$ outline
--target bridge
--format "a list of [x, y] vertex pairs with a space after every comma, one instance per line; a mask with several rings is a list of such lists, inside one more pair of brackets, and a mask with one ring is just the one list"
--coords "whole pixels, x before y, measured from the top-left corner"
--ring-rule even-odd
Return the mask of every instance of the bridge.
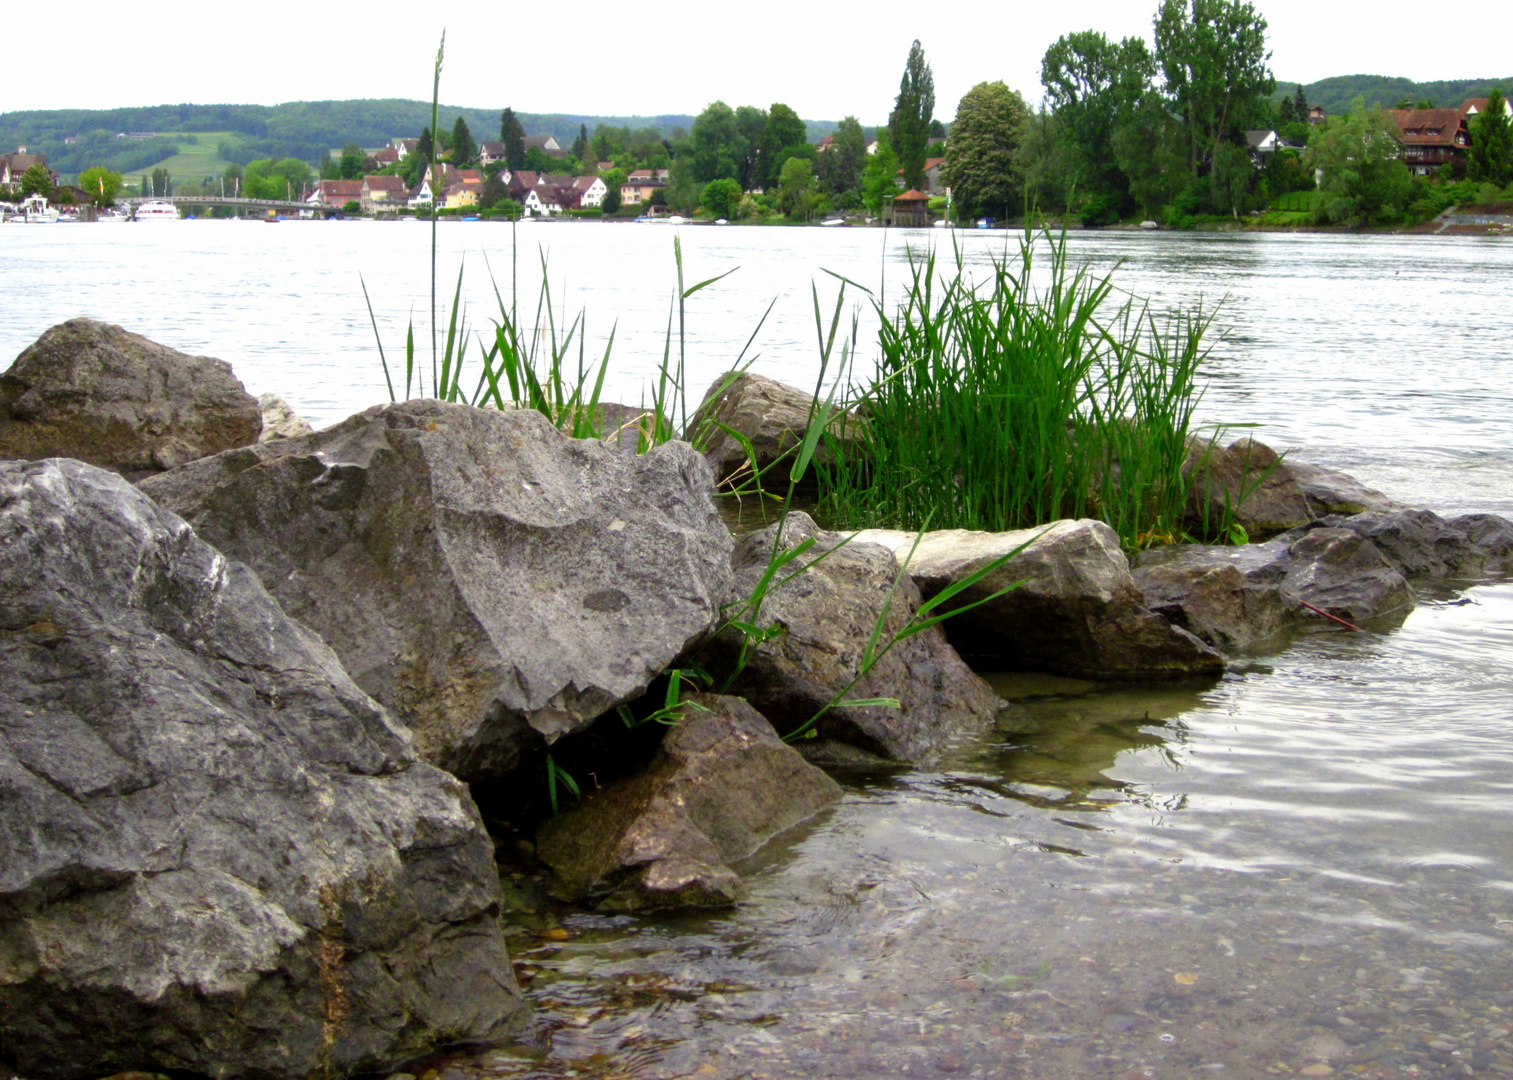
[[224, 206], [267, 212], [290, 212], [311, 211], [328, 216], [342, 213], [342, 207], [318, 206], [295, 200], [276, 200], [204, 195], [186, 196], [175, 195], [171, 196], [132, 196], [117, 199], [118, 204], [133, 209], [147, 202], [166, 202], [177, 205]]

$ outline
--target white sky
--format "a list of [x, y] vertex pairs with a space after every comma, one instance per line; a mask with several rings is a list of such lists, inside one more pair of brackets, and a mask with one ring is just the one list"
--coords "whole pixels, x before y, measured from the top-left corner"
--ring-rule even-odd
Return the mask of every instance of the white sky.
[[[522, 4], [477, 2], [457, 6], [380, 2], [361, 5], [282, 4], [298, 16], [327, 17], [311, 27], [285, 21], [267, 5], [133, 10], [98, 0], [72, 4], [67, 27], [11, 51], [0, 86], [0, 110], [112, 107], [176, 102], [273, 104], [281, 101], [396, 97], [428, 100], [436, 41], [450, 16], [441, 100], [455, 106], [606, 115], [696, 114], [716, 98], [735, 105], [787, 102], [805, 119], [835, 120], [852, 113], [869, 125], [886, 120], [912, 38], [920, 37], [935, 76], [938, 119], [950, 120], [960, 97], [975, 83], [1002, 79], [1033, 104], [1040, 100], [1039, 63], [1046, 47], [1063, 33], [1086, 29], [1149, 38], [1157, 0], [1084, 0], [1080, 3], [972, 0], [945, 5], [898, 1], [798, 4], [654, 4], [641, 16], [633, 3]], [[1340, 0], [1255, 0], [1268, 22], [1273, 71], [1286, 83], [1362, 73], [1434, 79], [1500, 77], [1512, 70], [1513, 5], [1476, 3], [1444, 23], [1404, 4], [1399, 11]]]

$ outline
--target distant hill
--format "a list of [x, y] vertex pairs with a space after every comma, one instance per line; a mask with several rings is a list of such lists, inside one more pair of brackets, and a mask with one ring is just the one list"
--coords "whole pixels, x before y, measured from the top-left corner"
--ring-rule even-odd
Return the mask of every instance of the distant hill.
[[[316, 164], [327, 150], [352, 142], [369, 149], [384, 146], [391, 138], [416, 136], [430, 121], [430, 103], [400, 99], [289, 102], [275, 106], [182, 104], [103, 110], [58, 110], [0, 113], [0, 151], [21, 146], [45, 154], [52, 169], [71, 175], [97, 163], [125, 173], [152, 167], [179, 153], [191, 134], [218, 133], [215, 144], [232, 160], [243, 162], [271, 156], [293, 156]], [[692, 128], [693, 115], [619, 116], [516, 113], [528, 134], [549, 134], [567, 147], [584, 125], [591, 134], [599, 124], [635, 129], [653, 128], [665, 137]], [[476, 140], [498, 139], [500, 110], [443, 105], [439, 110], [441, 125], [449, 131], [459, 114], [465, 118]], [[837, 128], [835, 121], [809, 121], [810, 138], [817, 139]], [[115, 139], [118, 133], [153, 133], [159, 137], [147, 142]]]
[[[1322, 105], [1331, 115], [1349, 112], [1354, 98], [1361, 97], [1368, 107], [1378, 105], [1390, 109], [1405, 99], [1413, 101], [1430, 100], [1439, 108], [1458, 108], [1466, 98], [1486, 97], [1493, 86], [1501, 86], [1505, 94], [1513, 90], [1513, 78], [1451, 80], [1419, 83], [1406, 78], [1374, 75], [1351, 75], [1334, 77], [1304, 85], [1304, 93], [1311, 105]], [[1277, 96], [1290, 95], [1295, 91], [1296, 83], [1278, 80]]]

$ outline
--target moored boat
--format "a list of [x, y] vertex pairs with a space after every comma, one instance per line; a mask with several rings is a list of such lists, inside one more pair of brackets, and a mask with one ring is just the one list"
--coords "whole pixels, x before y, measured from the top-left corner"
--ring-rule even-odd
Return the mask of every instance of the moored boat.
[[178, 220], [180, 216], [178, 209], [174, 204], [164, 201], [150, 201], [138, 205], [134, 216], [135, 220]]
[[50, 207], [46, 198], [38, 193], [25, 198], [18, 206], [12, 208], [5, 216], [6, 222], [25, 223], [54, 223], [59, 220], [60, 211]]

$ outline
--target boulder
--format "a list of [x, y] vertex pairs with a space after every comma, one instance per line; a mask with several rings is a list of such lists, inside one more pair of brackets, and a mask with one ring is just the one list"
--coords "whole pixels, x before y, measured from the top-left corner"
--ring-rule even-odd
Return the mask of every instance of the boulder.
[[468, 780], [500, 775], [516, 767], [521, 752], [585, 727], [603, 712], [642, 693], [654, 677], [712, 630], [730, 573], [731, 538], [713, 506], [709, 466], [687, 445], [675, 442], [634, 457], [592, 440], [570, 440], [533, 410], [501, 412], [419, 399], [371, 409], [314, 435], [231, 451], [144, 482], [143, 490], [190, 521], [205, 539], [251, 566], [287, 611], [323, 635], [357, 682], [410, 726], [422, 757]]
[[1019, 581], [1017, 589], [945, 622], [947, 635], [958, 651], [981, 667], [1001, 670], [1030, 669], [1094, 679], [1159, 679], [1217, 675], [1224, 669], [1224, 657], [1193, 635], [1150, 610], [1136, 585], [1116, 534], [1102, 521], [1064, 520], [1034, 529], [995, 533], [954, 530], [925, 533], [910, 556], [916, 533], [869, 529], [855, 535], [858, 540], [880, 542], [908, 561], [909, 574], [929, 598], [1006, 554], [1014, 553], [1006, 564], [954, 598], [950, 607], [973, 603]]
[[1321, 518], [1331, 514], [1354, 514], [1369, 511], [1407, 509], [1404, 505], [1393, 500], [1381, 492], [1366, 486], [1347, 474], [1320, 465], [1303, 462], [1289, 458], [1285, 465], [1297, 481], [1306, 499], [1312, 517]]
[[0, 380], [0, 458], [34, 460], [50, 457], [77, 458], [135, 480], [210, 454], [257, 442], [261, 429], [261, 408], [222, 360], [186, 355], [110, 324], [80, 317], [51, 328], [21, 354]]
[[280, 609], [250, 571], [207, 546], [185, 524], [113, 474], [70, 460], [0, 464], [0, 1048], [23, 1076], [64, 1080], [137, 1069], [260, 1080], [389, 1070], [442, 1042], [509, 1037], [526, 1019], [497, 920], [499, 889], [490, 842], [468, 793], [454, 778], [418, 760], [404, 731], [352, 683], [329, 648]]
[[292, 407], [284, 399], [273, 394], [264, 394], [259, 396], [258, 400], [262, 418], [262, 430], [257, 442], [266, 442], [278, 439], [294, 438], [310, 434], [314, 431], [309, 423], [293, 411]]
[[[791, 512], [782, 530], [784, 551], [812, 538], [815, 546], [780, 572], [780, 578], [797, 574], [765, 596], [756, 624], [781, 627], [781, 632], [754, 649], [728, 689], [750, 701], [780, 732], [792, 732], [837, 700], [897, 699], [899, 706], [835, 704], [824, 713], [816, 727], [818, 744], [800, 741], [802, 751], [829, 758], [824, 743], [844, 743], [893, 762], [924, 763], [936, 759], [945, 748], [988, 726], [1005, 703], [961, 660], [938, 626], [905, 638], [884, 653], [881, 648], [906, 627], [920, 604], [919, 590], [900, 570], [891, 552], [873, 543], [847, 542], [842, 535], [821, 530], [805, 513]], [[777, 525], [742, 537], [734, 556], [735, 576], [726, 610], [736, 613], [766, 572]], [[703, 651], [702, 662], [719, 683], [738, 668], [742, 634], [728, 627]], [[857, 680], [869, 640], [886, 608], [874, 666]], [[753, 618], [748, 611], [737, 616], [748, 623]]]
[[[1489, 553], [1473, 541], [1469, 533], [1427, 510], [1366, 511], [1349, 517], [1333, 516], [1322, 519], [1325, 524], [1348, 530], [1371, 542], [1398, 572], [1410, 579], [1434, 579], [1472, 576], [1481, 572], [1489, 560]], [[1498, 534], [1489, 516], [1480, 521], [1481, 534], [1495, 548]]]
[[[1371, 542], [1346, 529], [1320, 527], [1296, 534], [1288, 534], [1265, 543], [1240, 546], [1175, 545], [1142, 551], [1137, 559], [1137, 579], [1153, 583], [1153, 603], [1181, 606], [1194, 622], [1207, 617], [1207, 598], [1179, 596], [1172, 583], [1203, 581], [1206, 574], [1225, 568], [1235, 569], [1249, 587], [1271, 586], [1296, 605], [1303, 620], [1311, 618], [1301, 601], [1355, 625], [1378, 630], [1400, 625], [1416, 603], [1408, 582]], [[1261, 637], [1272, 623], [1258, 619], [1255, 633]]]
[[[714, 381], [689, 425], [688, 440], [703, 450], [721, 485], [737, 486], [751, 477], [750, 461], [743, 445], [722, 424], [745, 436], [751, 442], [759, 472], [795, 453], [806, 432], [815, 405], [813, 395], [751, 372], [728, 372]], [[839, 411], [831, 424], [831, 433], [844, 440], [848, 447], [861, 449], [860, 418]], [[816, 453], [816, 461], [827, 461], [829, 451], [822, 445]], [[768, 479], [766, 486], [783, 486]], [[786, 480], [787, 465], [779, 469]]]
[[841, 797], [841, 787], [780, 740], [766, 720], [741, 698], [692, 694], [684, 699], [681, 720], [672, 724], [646, 771], [588, 794], [578, 807], [549, 823], [538, 834], [537, 855], [554, 870], [556, 895], [572, 902], [591, 900], [604, 910], [720, 906], [736, 902], [742, 894], [739, 876], [727, 865], [752, 854], [774, 836], [806, 820]]
[[1215, 442], [1193, 441], [1182, 469], [1190, 484], [1186, 515], [1191, 521], [1210, 531], [1223, 520], [1226, 508], [1232, 511], [1234, 520], [1253, 535], [1272, 534], [1307, 523], [1314, 518], [1306, 496], [1289, 466], [1269, 446], [1246, 437], [1221, 448]]
[[1248, 580], [1235, 565], [1223, 562], [1198, 560], [1137, 567], [1133, 572], [1134, 581], [1150, 609], [1228, 656], [1259, 655], [1280, 651], [1304, 622], [1304, 609], [1283, 593], [1277, 584]]
[[1466, 534], [1470, 541], [1485, 557], [1489, 565], [1506, 565], [1513, 556], [1513, 522], [1499, 515], [1487, 513], [1479, 513], [1459, 516], [1449, 520], [1448, 525]]

